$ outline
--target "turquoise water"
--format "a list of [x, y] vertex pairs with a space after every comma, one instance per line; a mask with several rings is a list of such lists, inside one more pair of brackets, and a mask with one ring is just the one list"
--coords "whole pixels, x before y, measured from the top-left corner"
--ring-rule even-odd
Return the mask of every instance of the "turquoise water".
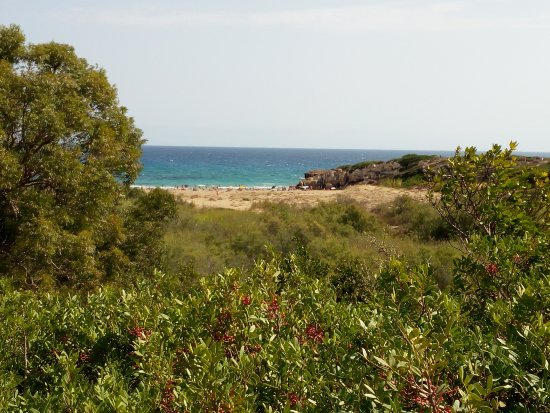
[[135, 185], [168, 187], [186, 185], [192, 186], [205, 185], [263, 187], [296, 185], [306, 171], [319, 168], [324, 169], [371, 160], [388, 160], [400, 157], [408, 153], [431, 154], [449, 156], [453, 152], [445, 151], [375, 150], [296, 149], [201, 147], [185, 147], [153, 146], [145, 145], [143, 149], [142, 161], [143, 169]]

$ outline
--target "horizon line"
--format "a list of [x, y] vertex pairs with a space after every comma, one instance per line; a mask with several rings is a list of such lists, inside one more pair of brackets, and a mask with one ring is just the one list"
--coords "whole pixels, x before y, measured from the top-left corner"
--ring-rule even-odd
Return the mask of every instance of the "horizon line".
[[[180, 145], [152, 144], [146, 143], [141, 146], [156, 147], [175, 147], [198, 148], [213, 148], [236, 149], [278, 149], [301, 150], [333, 150], [337, 151], [339, 150], [343, 151], [347, 150], [362, 151], [415, 151], [428, 152], [432, 151], [437, 152], [456, 152], [456, 148], [452, 149], [413, 149], [409, 148], [399, 149], [365, 148], [337, 148], [315, 147], [284, 147], [250, 146], [223, 146], [201, 145]], [[550, 155], [550, 151], [532, 150], [517, 150], [513, 153], [534, 153]], [[489, 149], [480, 149], [476, 147], [477, 150], [483, 152]], [[466, 148], [461, 146], [461, 149]], [[506, 146], [500, 145], [504, 148]]]

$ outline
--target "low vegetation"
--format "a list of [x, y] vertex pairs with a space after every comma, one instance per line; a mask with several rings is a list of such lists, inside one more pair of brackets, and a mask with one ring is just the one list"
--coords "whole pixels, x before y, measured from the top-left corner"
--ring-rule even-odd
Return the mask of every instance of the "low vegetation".
[[438, 213], [432, 206], [427, 204], [418, 202], [407, 196], [404, 195], [399, 197], [393, 202], [387, 205], [383, 205], [376, 208], [375, 213], [383, 219], [383, 221], [392, 226], [399, 228], [401, 232], [419, 240], [426, 242], [435, 240], [439, 241], [444, 240], [449, 240], [454, 236], [450, 226]]
[[[252, 266], [226, 269], [217, 274], [201, 277], [192, 287], [174, 286], [172, 277], [158, 272], [123, 289], [114, 285], [85, 295], [16, 291], [6, 279], [1, 283], [0, 404], [13, 411], [149, 411], [153, 412], [304, 411], [414, 411], [447, 412], [492, 411], [548, 411], [550, 392], [548, 310], [550, 306], [548, 212], [548, 176], [541, 172], [517, 173], [510, 153], [497, 147], [481, 156], [469, 149], [452, 161], [455, 174], [438, 176], [442, 194], [433, 201], [450, 227], [464, 230], [456, 236], [465, 251], [454, 267], [452, 284], [443, 289], [438, 285], [432, 265], [411, 263], [387, 250], [377, 269], [368, 268], [356, 257], [335, 263], [316, 257], [314, 239], [279, 252], [272, 250]], [[303, 215], [324, 216], [346, 237], [378, 231], [383, 225], [352, 205], [340, 203], [303, 211]], [[404, 213], [417, 216], [408, 199], [399, 199], [385, 219], [401, 220]], [[264, 217], [260, 212], [242, 223], [241, 233], [250, 233]], [[209, 211], [206, 216], [196, 215], [193, 220], [207, 226], [224, 211]], [[402, 231], [430, 238], [433, 231], [412, 224]], [[284, 206], [263, 205], [271, 217], [285, 214]], [[466, 195], [460, 188], [467, 188], [472, 204], [457, 203], [456, 198]], [[232, 250], [246, 249], [248, 242], [234, 241]], [[493, 171], [489, 176], [476, 172], [481, 164]], [[294, 210], [286, 208], [289, 217], [297, 217]]]
[[354, 164], [348, 164], [339, 166], [335, 169], [340, 169], [345, 170], [351, 172], [358, 169], [364, 168], [371, 165], [375, 165], [383, 162], [381, 161], [364, 161]]
[[[458, 256], [456, 249], [440, 239], [445, 235], [437, 233], [437, 226], [442, 224], [441, 219], [429, 204], [416, 202], [409, 198], [404, 198], [379, 210], [377, 214], [370, 213], [356, 203], [343, 198], [336, 202], [306, 208], [273, 203], [255, 204], [254, 212], [195, 208], [189, 204], [179, 204], [177, 218], [168, 224], [165, 238], [168, 252], [164, 269], [171, 274], [178, 274], [188, 283], [190, 278], [194, 278], [215, 272], [223, 272], [224, 267], [252, 268], [256, 260], [269, 257], [272, 251], [281, 254], [294, 253], [299, 247], [306, 247], [311, 253], [311, 257], [333, 267], [338, 267], [340, 263], [358, 260], [367, 268], [376, 271], [389, 254], [400, 255], [410, 263], [419, 263], [429, 260], [445, 285], [450, 278], [452, 259]], [[403, 217], [403, 208], [415, 215], [415, 221], [412, 228]]]

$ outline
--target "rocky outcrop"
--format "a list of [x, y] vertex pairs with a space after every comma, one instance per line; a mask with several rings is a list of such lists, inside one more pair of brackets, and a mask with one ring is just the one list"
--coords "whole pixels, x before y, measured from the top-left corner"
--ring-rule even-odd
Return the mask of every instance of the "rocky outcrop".
[[368, 183], [378, 183], [382, 179], [398, 177], [401, 166], [398, 162], [394, 161], [377, 163], [350, 171], [349, 176], [349, 182], [352, 184], [363, 182]]
[[299, 182], [298, 186], [306, 186], [313, 189], [321, 189], [342, 188], [346, 186], [363, 182], [368, 183], [376, 183], [385, 178], [393, 178], [398, 177], [400, 166], [397, 162], [383, 162], [369, 165], [363, 168], [353, 169], [341, 169], [341, 168], [325, 170], [313, 170], [305, 173], [305, 178]]
[[[385, 162], [380, 161], [370, 162], [364, 162], [354, 165], [349, 165], [327, 170], [317, 169], [306, 172], [304, 178], [298, 183], [297, 187], [307, 187], [313, 189], [337, 189], [358, 183], [377, 184], [382, 180], [389, 179], [401, 179], [405, 180], [414, 179], [414, 184], [425, 182], [428, 170], [435, 171], [448, 165], [449, 159], [444, 157], [409, 154], [397, 159]], [[516, 156], [516, 161], [519, 166], [538, 167], [546, 165], [550, 169], [548, 161], [541, 157]]]
[[341, 169], [332, 169], [330, 170], [313, 170], [305, 173], [305, 178], [298, 183], [298, 186], [311, 188], [314, 189], [322, 189], [339, 188], [347, 186], [348, 182], [348, 172]]
[[298, 187], [307, 187], [313, 189], [322, 189], [341, 188], [351, 185], [361, 183], [376, 184], [385, 179], [393, 179], [425, 172], [431, 166], [437, 164], [439, 167], [447, 162], [447, 158], [418, 157], [411, 162], [404, 164], [401, 159], [384, 162], [370, 162], [349, 166], [332, 169], [324, 170], [317, 169], [306, 172], [303, 179], [298, 183]]

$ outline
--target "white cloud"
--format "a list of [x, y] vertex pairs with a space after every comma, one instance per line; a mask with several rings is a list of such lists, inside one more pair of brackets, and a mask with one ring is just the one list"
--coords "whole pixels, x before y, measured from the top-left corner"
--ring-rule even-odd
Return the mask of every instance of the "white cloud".
[[102, 24], [132, 26], [151, 28], [165, 28], [181, 26], [230, 26], [259, 27], [282, 26], [309, 29], [320, 29], [354, 31], [434, 31], [511, 28], [520, 29], [547, 29], [550, 24], [550, 14], [545, 14], [526, 16], [489, 16], [473, 13], [465, 7], [465, 2], [448, 2], [382, 3], [377, 5], [327, 8], [317, 8], [298, 10], [277, 10], [262, 12], [203, 11], [159, 8], [101, 9], [74, 9], [57, 15], [56, 17], [73, 21], [92, 21]]

